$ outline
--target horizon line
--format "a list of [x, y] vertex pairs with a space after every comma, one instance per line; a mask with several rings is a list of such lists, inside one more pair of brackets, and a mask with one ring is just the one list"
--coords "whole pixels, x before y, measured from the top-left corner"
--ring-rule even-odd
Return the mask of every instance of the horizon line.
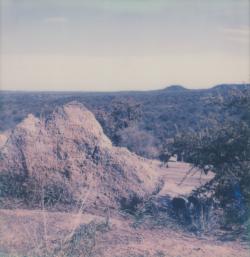
[[184, 86], [180, 84], [172, 84], [168, 86], [159, 88], [157, 89], [149, 89], [141, 90], [137, 89], [133, 90], [106, 90], [108, 91], [97, 90], [93, 91], [89, 90], [32, 90], [24, 89], [20, 90], [14, 89], [1, 89], [0, 87], [0, 92], [11, 92], [16, 93], [14, 92], [34, 93], [54, 93], [58, 92], [67, 93], [73, 92], [71, 93], [112, 93], [141, 92], [158, 91], [170, 89], [172, 87], [179, 87], [184, 89], [185, 90], [207, 90], [212, 89], [219, 86], [250, 86], [250, 82], [243, 82], [241, 83], [225, 83], [215, 84], [214, 86], [203, 88], [192, 88]]

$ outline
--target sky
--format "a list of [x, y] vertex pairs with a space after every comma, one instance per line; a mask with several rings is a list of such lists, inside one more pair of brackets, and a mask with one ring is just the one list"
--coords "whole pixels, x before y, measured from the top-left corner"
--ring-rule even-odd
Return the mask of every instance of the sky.
[[57, 90], [98, 91], [143, 90], [157, 89], [172, 85], [182, 85], [188, 88], [206, 88], [223, 83], [249, 83], [250, 77], [250, 34], [249, 29], [250, 23], [249, 16], [250, 0], [41, 0], [0, 0], [1, 17], [0, 28], [0, 90]]

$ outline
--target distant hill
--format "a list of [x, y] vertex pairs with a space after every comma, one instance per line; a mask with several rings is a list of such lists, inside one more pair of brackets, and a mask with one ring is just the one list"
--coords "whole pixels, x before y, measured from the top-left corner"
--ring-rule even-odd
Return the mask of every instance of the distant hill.
[[132, 151], [143, 156], [154, 158], [158, 156], [160, 151], [165, 148], [171, 138], [178, 133], [189, 132], [198, 132], [210, 128], [215, 128], [232, 119], [237, 120], [237, 114], [233, 116], [227, 112], [223, 105], [234, 97], [239, 97], [250, 91], [250, 84], [222, 84], [209, 89], [190, 89], [177, 85], [171, 86], [161, 90], [145, 91], [141, 91], [109, 92], [105, 93], [101, 92], [13, 92], [1, 91], [0, 96], [0, 131], [4, 131], [13, 128], [16, 124], [20, 122], [30, 113], [37, 117], [45, 116], [53, 110], [56, 106], [60, 106], [75, 100], [83, 104], [94, 113], [97, 119], [101, 124], [105, 132], [115, 145], [128, 147]]
[[180, 92], [187, 91], [188, 89], [180, 85], [171, 85], [173, 86], [169, 86], [163, 89], [165, 92]]

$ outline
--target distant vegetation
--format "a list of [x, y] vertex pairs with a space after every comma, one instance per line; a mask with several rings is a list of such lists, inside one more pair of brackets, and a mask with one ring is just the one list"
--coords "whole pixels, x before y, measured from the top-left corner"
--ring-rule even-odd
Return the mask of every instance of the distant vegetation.
[[160, 90], [140, 92], [87, 93], [79, 92], [45, 92], [41, 93], [29, 92], [1, 92], [0, 97], [0, 132], [12, 128], [30, 113], [37, 115], [35, 116], [46, 115], [57, 105], [61, 105], [73, 100], [76, 100], [85, 104], [96, 116], [103, 127], [104, 131], [110, 138], [115, 145], [127, 147], [131, 151], [148, 158], [159, 158], [166, 150], [170, 152], [172, 151], [173, 140], [175, 136], [185, 133], [195, 133], [204, 132], [204, 130], [215, 130], [232, 120], [236, 122], [240, 118], [239, 113], [231, 114], [224, 104], [234, 98], [240, 97], [250, 90], [250, 85], [220, 85], [213, 88], [204, 90], [189, 90], [179, 86], [173, 86]]

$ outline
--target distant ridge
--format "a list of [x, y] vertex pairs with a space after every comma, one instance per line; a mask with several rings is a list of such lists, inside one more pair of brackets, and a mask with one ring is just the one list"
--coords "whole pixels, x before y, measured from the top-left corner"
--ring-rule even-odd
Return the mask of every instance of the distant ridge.
[[221, 84], [217, 85], [210, 89], [215, 90], [222, 90], [224, 91], [230, 89], [242, 89], [240, 90], [248, 89], [250, 88], [250, 84], [245, 83], [242, 83], [238, 84]]

